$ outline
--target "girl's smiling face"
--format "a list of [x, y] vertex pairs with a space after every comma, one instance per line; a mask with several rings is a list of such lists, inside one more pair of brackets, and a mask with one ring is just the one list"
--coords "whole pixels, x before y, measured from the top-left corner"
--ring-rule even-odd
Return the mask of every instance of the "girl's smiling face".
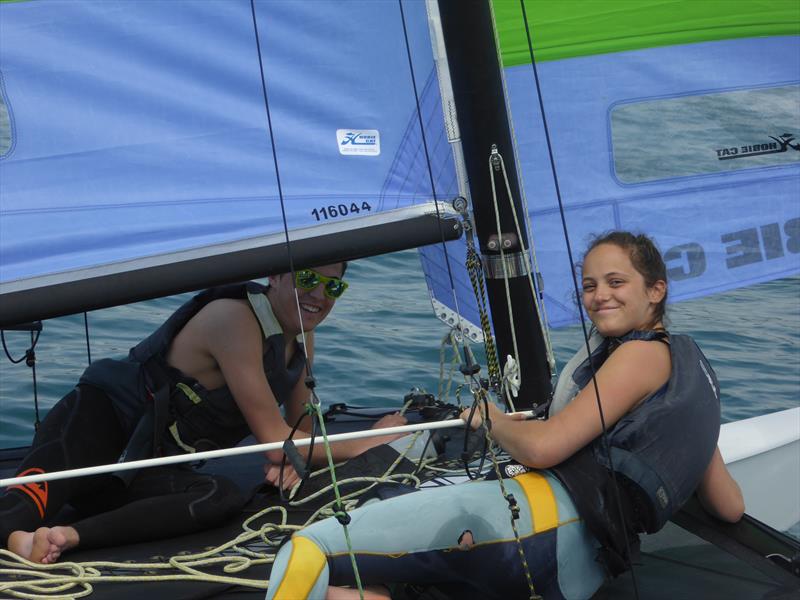
[[638, 272], [631, 260], [629, 251], [611, 243], [603, 243], [591, 250], [584, 259], [582, 280], [583, 292], [583, 305], [597, 330], [606, 337], [615, 337], [623, 335], [632, 330], [653, 328], [662, 325], [656, 315], [655, 308], [664, 297], [666, 290], [666, 282], [660, 279], [648, 288], [642, 274]]

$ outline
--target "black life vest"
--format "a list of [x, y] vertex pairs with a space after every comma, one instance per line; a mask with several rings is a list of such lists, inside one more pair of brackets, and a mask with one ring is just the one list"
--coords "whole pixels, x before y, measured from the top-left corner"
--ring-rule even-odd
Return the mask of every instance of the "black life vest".
[[166, 452], [170, 453], [199, 451], [235, 445], [251, 432], [228, 387], [206, 390], [200, 383], [167, 364], [166, 355], [174, 338], [190, 319], [212, 301], [225, 298], [248, 299], [262, 327], [264, 338], [263, 369], [278, 404], [285, 402], [289, 397], [304, 368], [305, 360], [300, 342], [287, 368], [285, 364], [285, 339], [264, 295], [266, 286], [251, 282], [213, 288], [203, 291], [184, 304], [160, 327], [131, 350], [126, 361], [107, 359], [95, 362], [85, 372], [81, 381], [102, 389], [112, 399], [123, 423], [132, 433], [138, 424], [140, 428], [151, 407], [150, 423], [144, 428], [154, 435], [154, 450], [146, 453], [142, 448], [125, 450], [129, 460]]
[[[658, 531], [666, 522], [691, 496], [700, 482], [716, 447], [720, 426], [719, 387], [714, 371], [691, 337], [684, 335], [670, 335], [671, 373], [667, 384], [644, 400], [616, 423], [607, 433], [613, 470], [620, 489], [614, 488], [607, 456], [600, 437], [551, 470], [565, 486], [588, 529], [601, 545], [600, 558], [613, 576], [623, 572], [638, 550], [638, 533]], [[606, 360], [611, 339], [593, 339], [591, 356], [582, 361], [572, 360], [561, 374], [553, 406], [562, 408], [591, 381], [593, 364], [595, 373]], [[650, 331], [634, 331], [613, 341], [620, 343], [635, 340], [655, 341], [667, 338], [665, 333]], [[504, 475], [513, 476], [528, 468], [513, 461], [502, 466]]]
[[[620, 487], [625, 527], [621, 521], [610, 476], [608, 459], [601, 437], [552, 470], [567, 488], [587, 526], [604, 547], [605, 561], [612, 572], [624, 570], [627, 547], [638, 545], [633, 533], [658, 531], [666, 522], [693, 494], [711, 459], [718, 440], [720, 425], [719, 386], [714, 370], [690, 336], [670, 335], [671, 373], [667, 384], [621, 418], [610, 430], [607, 436], [613, 469]], [[610, 340], [605, 340], [571, 373], [562, 373], [562, 377], [571, 377], [579, 390], [590, 383], [592, 372], [590, 359], [596, 371], [606, 361]], [[664, 333], [634, 331], [616, 340], [621, 343], [633, 340], [660, 340]], [[627, 545], [623, 533], [626, 529], [630, 536]]]

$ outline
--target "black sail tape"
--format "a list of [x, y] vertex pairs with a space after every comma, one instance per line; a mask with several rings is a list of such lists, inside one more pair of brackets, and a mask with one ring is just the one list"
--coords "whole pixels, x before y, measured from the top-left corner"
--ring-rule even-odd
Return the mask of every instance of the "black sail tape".
[[298, 476], [302, 479], [306, 478], [308, 474], [305, 460], [300, 453], [294, 443], [291, 439], [287, 439], [283, 445], [283, 450], [284, 454], [289, 460]]

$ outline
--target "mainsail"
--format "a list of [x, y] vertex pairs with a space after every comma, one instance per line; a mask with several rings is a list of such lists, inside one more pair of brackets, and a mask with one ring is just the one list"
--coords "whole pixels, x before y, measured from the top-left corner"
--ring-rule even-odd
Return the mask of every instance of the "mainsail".
[[[251, 2], [247, 0], [190, 0], [178, 2], [68, 2], [45, 0], [0, 5], [0, 325], [76, 312], [286, 270], [289, 264], [285, 238], [292, 239], [292, 258], [299, 263], [333, 261], [426, 244], [457, 234], [453, 212], [437, 201], [457, 195], [453, 162], [444, 135], [424, 5], [410, 2], [402, 15], [398, 4], [366, 2]], [[420, 121], [431, 150], [427, 158], [422, 155]], [[444, 227], [438, 217], [447, 214], [452, 221]], [[411, 64], [419, 92], [414, 93]]]
[[[800, 5], [790, 0], [762, 4], [683, 1], [669, 2], [614, 0], [603, 2], [555, 2], [527, 0], [524, 4], [537, 65], [543, 105], [568, 229], [574, 250], [583, 249], [590, 234], [612, 229], [640, 230], [654, 236], [665, 255], [671, 281], [671, 300], [682, 300], [798, 273], [800, 266]], [[520, 1], [493, 2], [520, 168], [544, 289], [546, 312], [551, 326], [573, 323], [578, 317], [547, 141], [532, 66]], [[447, 305], [447, 293], [436, 298]]]

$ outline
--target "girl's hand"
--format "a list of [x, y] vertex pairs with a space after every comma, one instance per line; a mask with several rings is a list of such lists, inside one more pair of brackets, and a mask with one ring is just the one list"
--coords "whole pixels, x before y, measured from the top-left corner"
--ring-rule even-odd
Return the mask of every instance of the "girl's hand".
[[[481, 401], [475, 409], [470, 426], [474, 430], [480, 428], [483, 423], [482, 411], [486, 405]], [[488, 416], [489, 420], [494, 421], [503, 416], [504, 414], [497, 406], [490, 402], [488, 404]], [[460, 415], [460, 419], [467, 423], [472, 409], [471, 407], [464, 410]]]

